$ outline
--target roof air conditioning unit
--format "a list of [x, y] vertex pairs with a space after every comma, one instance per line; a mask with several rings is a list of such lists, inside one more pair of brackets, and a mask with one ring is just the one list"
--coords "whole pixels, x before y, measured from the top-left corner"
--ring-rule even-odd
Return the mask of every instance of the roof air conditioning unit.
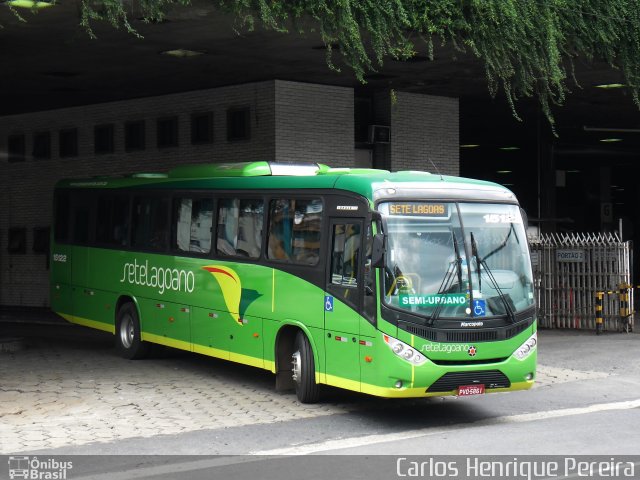
[[377, 143], [386, 144], [390, 143], [390, 127], [382, 125], [369, 125], [368, 137], [369, 143]]

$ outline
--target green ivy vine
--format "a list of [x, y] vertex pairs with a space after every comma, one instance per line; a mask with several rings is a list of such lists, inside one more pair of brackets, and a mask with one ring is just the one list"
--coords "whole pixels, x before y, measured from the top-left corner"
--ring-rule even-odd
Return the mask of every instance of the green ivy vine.
[[[553, 125], [552, 106], [562, 104], [569, 90], [567, 82], [572, 81], [574, 60], [603, 61], [620, 71], [636, 105], [640, 108], [640, 0], [211, 0], [213, 6], [225, 13], [234, 14], [239, 28], [254, 29], [257, 25], [280, 32], [306, 33], [317, 32], [327, 48], [327, 63], [330, 68], [339, 69], [333, 61], [336, 50], [358, 79], [364, 82], [365, 73], [382, 68], [386, 58], [407, 59], [420, 50], [433, 57], [435, 44], [452, 45], [456, 51], [473, 54], [483, 63], [490, 94], [494, 95], [502, 88], [517, 117], [514, 105], [519, 98], [536, 96], [547, 118]], [[91, 24], [96, 21], [107, 21], [115, 27], [123, 27], [132, 33], [137, 34], [128, 19], [131, 4], [122, 0], [80, 0], [81, 25], [92, 35]], [[162, 19], [169, 7], [178, 5], [187, 6], [191, 0], [139, 0], [137, 6], [145, 19], [155, 21]]]

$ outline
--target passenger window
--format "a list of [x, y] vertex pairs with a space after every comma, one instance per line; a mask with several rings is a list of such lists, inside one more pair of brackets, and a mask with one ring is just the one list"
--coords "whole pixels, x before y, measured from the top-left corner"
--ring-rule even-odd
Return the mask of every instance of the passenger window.
[[216, 250], [219, 255], [254, 258], [259, 258], [261, 252], [264, 210], [263, 201], [259, 200], [229, 198], [219, 200], [217, 240]]
[[360, 224], [356, 223], [334, 224], [333, 237], [331, 276], [331, 284], [352, 287], [357, 287], [358, 283], [357, 275], [360, 252], [361, 237]]
[[65, 243], [69, 237], [69, 222], [70, 200], [69, 194], [65, 192], [60, 192], [56, 194], [55, 203], [55, 215], [54, 238], [57, 243]]
[[126, 246], [128, 242], [129, 206], [129, 198], [122, 196], [105, 195], [99, 197], [97, 207], [96, 238], [96, 243], [118, 246]]
[[320, 199], [277, 199], [270, 202], [270, 214], [268, 247], [267, 254], [269, 258], [299, 264], [316, 265], [319, 261], [323, 205]]
[[159, 251], [166, 250], [168, 243], [168, 199], [159, 197], [136, 197], [134, 200], [133, 215], [133, 231], [132, 244], [134, 247]]
[[89, 232], [90, 210], [87, 203], [78, 203], [83, 200], [87, 200], [86, 198], [76, 197], [74, 208], [74, 242], [77, 244], [87, 244], [89, 237]]
[[213, 200], [208, 198], [179, 198], [174, 201], [174, 213], [173, 238], [172, 249], [183, 252], [200, 253], [209, 253], [211, 250], [211, 246], [213, 211]]

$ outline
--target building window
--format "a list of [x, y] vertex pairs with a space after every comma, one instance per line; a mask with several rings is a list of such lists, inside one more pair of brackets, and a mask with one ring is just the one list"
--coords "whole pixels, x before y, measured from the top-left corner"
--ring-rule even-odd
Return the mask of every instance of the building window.
[[139, 121], [133, 121], [125, 123], [125, 149], [127, 152], [143, 150], [145, 149], [145, 123], [143, 119]]
[[204, 113], [195, 113], [191, 115], [191, 144], [205, 144], [213, 142], [213, 112], [208, 112]]
[[33, 242], [32, 251], [37, 254], [49, 254], [50, 234], [50, 227], [37, 227], [33, 229]]
[[38, 132], [34, 134], [33, 141], [33, 157], [36, 159], [51, 159], [51, 137], [50, 132]]
[[10, 135], [8, 138], [8, 162], [20, 162], [25, 161], [25, 136], [22, 134], [17, 134], [15, 135]]
[[26, 254], [26, 228], [22, 227], [15, 227], [9, 229], [8, 234], [8, 252], [11, 254]]
[[67, 129], [59, 131], [59, 151], [60, 157], [74, 157], [78, 155], [78, 131], [76, 127], [71, 129]]
[[373, 111], [373, 106], [371, 98], [361, 97], [356, 97], [354, 100], [354, 130], [355, 142], [360, 143], [369, 143], [369, 125], [374, 124]]
[[94, 127], [94, 152], [97, 154], [105, 154], [114, 152], [114, 124], [106, 124], [104, 125], [99, 125]]
[[246, 140], [250, 139], [250, 107], [242, 107], [240, 108], [230, 108], [227, 112], [227, 141], [233, 141]]
[[162, 118], [157, 120], [157, 147], [160, 148], [174, 147], [178, 146], [178, 116]]

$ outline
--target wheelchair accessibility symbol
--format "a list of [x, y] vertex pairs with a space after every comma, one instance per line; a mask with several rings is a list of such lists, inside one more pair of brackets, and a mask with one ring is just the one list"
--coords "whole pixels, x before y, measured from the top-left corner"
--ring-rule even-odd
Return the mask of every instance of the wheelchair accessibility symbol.
[[473, 314], [475, 317], [479, 317], [486, 316], [486, 300], [482, 299], [475, 299], [477, 300], [473, 300]]
[[334, 311], [333, 310], [334, 305], [333, 302], [334, 300], [332, 296], [325, 296], [325, 302], [324, 300], [325, 306], [325, 311], [330, 312]]

